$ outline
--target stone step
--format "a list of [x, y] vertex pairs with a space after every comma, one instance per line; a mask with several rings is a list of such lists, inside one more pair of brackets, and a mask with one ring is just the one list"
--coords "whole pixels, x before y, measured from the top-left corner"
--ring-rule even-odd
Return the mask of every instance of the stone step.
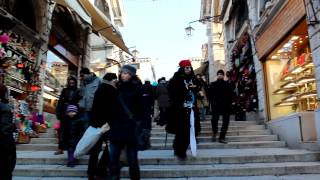
[[[263, 130], [248, 130], [240, 131], [242, 130], [236, 131], [228, 131], [227, 133], [227, 137], [228, 135], [231, 136], [248, 135], [270, 135], [271, 133], [271, 131], [267, 129]], [[155, 137], [165, 137], [166, 135], [166, 133], [164, 132], [151, 132], [152, 136]], [[199, 136], [212, 136], [212, 132], [211, 130], [209, 131], [201, 131]], [[168, 134], [168, 138], [169, 137], [175, 136], [172, 134]]]
[[[237, 126], [252, 125], [259, 125], [259, 122], [253, 121], [231, 121], [230, 120], [229, 125], [233, 126]], [[201, 125], [207, 126], [206, 125], [212, 126], [211, 125], [211, 120], [208, 120], [204, 121], [200, 121]], [[155, 123], [157, 122], [152, 122], [152, 126], [154, 127], [158, 127], [160, 126]], [[218, 124], [221, 125], [222, 125], [222, 121], [219, 121]]]
[[[234, 142], [238, 142], [257, 141], [274, 141], [278, 140], [278, 139], [277, 135], [245, 135], [243, 136], [228, 136], [226, 137], [227, 141]], [[32, 138], [30, 144], [57, 144], [58, 142], [59, 141], [55, 138]], [[151, 139], [151, 143], [165, 143], [165, 136], [160, 137], [156, 137], [152, 136]], [[199, 141], [200, 142], [211, 142], [211, 136], [200, 136], [197, 138]], [[172, 136], [171, 136], [167, 138], [167, 142], [173, 142], [174, 137]]]
[[[200, 143], [196, 146], [200, 149], [202, 149], [215, 148], [213, 149], [220, 148], [270, 148], [285, 147], [285, 142], [281, 141], [257, 141], [255, 142], [230, 142], [227, 144], [223, 144], [215, 142], [215, 143], [209, 142], [211, 143]], [[17, 150], [20, 151], [55, 151], [57, 148], [57, 144], [20, 144], [18, 145], [17, 146]], [[172, 149], [172, 143], [167, 143], [166, 148], [164, 143], [153, 143], [151, 149], [155, 150], [166, 149]]]
[[[196, 165], [207, 164], [231, 164], [254, 163], [263, 163], [286, 162], [297, 162], [318, 161], [320, 160], [320, 156], [319, 152], [312, 152], [305, 150], [289, 150], [285, 148], [267, 148], [263, 149], [228, 149], [198, 150], [197, 157], [192, 157], [188, 150], [188, 157], [186, 161], [182, 162], [175, 158], [172, 150], [151, 150], [139, 152], [139, 157], [140, 165], [157, 165], [192, 164]], [[54, 164], [58, 165], [62, 165], [66, 164], [67, 158], [67, 153], [60, 155], [53, 155], [54, 151], [39, 151], [35, 154], [34, 151], [17, 151], [17, 164], [24, 165], [40, 164], [47, 165]], [[79, 164], [83, 165], [87, 164], [88, 160], [88, 156], [84, 156], [79, 160]]]
[[[237, 130], [262, 130], [266, 129], [265, 125], [250, 125], [246, 126], [229, 126], [228, 130], [232, 131]], [[153, 128], [152, 131], [157, 132], [165, 132], [165, 131], [164, 127], [155, 127], [157, 128]], [[211, 130], [211, 126], [207, 126], [205, 127], [201, 127], [201, 131], [207, 131]], [[221, 129], [221, 127], [218, 127], [218, 129]]]
[[[247, 136], [227, 136], [226, 139], [229, 142], [240, 142], [257, 141], [274, 141], [278, 140], [278, 139], [277, 135], [251, 135]], [[201, 136], [197, 138], [200, 143], [210, 142], [212, 141], [212, 137], [210, 136]], [[152, 137], [151, 140], [152, 143], [165, 143], [165, 137]], [[174, 137], [168, 137], [167, 140], [167, 142], [173, 142]]]
[[[269, 175], [261, 176], [227, 176], [221, 177], [217, 176], [205, 177], [195, 177], [175, 178], [143, 178], [140, 180], [159, 180], [157, 179], [166, 180], [319, 180], [320, 178], [320, 174], [299, 174], [297, 175], [293, 175], [277, 176]], [[13, 180], [87, 180], [87, 178], [85, 177], [13, 177]], [[124, 178], [122, 179], [124, 180], [128, 180], [130, 179]]]
[[[283, 162], [279, 163], [261, 163], [239, 164], [221, 164], [199, 165], [144, 165], [140, 166], [141, 176], [143, 178], [159, 178], [182, 177], [197, 177], [220, 176], [245, 176], [278, 175], [309, 174], [307, 173], [315, 174], [320, 173], [320, 162]], [[42, 176], [51, 177], [49, 176], [58, 177], [82, 177], [86, 176], [87, 165], [80, 165], [73, 168], [67, 168], [61, 165], [17, 165], [14, 172], [14, 176]], [[128, 177], [128, 168], [124, 167], [126, 168], [122, 168], [122, 177]]]

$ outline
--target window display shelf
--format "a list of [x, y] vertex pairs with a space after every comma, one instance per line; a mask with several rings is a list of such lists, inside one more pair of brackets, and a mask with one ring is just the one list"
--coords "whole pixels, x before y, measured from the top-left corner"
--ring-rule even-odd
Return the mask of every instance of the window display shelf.
[[280, 88], [273, 92], [273, 94], [286, 94], [291, 93], [291, 92], [296, 90], [296, 88], [294, 87], [292, 88]]
[[289, 81], [295, 79], [296, 76], [301, 73], [309, 69], [312, 69], [314, 66], [312, 61], [308, 61], [304, 63], [295, 67], [291, 70], [285, 75], [281, 78], [281, 81]]
[[27, 92], [23, 90], [12, 86], [7, 86], [9, 90], [17, 92], [21, 94], [22, 94]]
[[16, 76], [12, 74], [8, 74], [8, 78], [9, 76], [10, 78], [18, 81], [22, 83], [27, 83], [27, 81]]
[[314, 91], [307, 92], [300, 94], [300, 99], [314, 98], [317, 97], [317, 91], [316, 90], [312, 90]]

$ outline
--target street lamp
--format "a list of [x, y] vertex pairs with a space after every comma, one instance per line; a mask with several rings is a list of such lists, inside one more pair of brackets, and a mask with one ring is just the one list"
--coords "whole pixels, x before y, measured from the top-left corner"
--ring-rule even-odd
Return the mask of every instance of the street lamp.
[[204, 17], [204, 18], [189, 22], [189, 26], [185, 28], [186, 35], [189, 37], [192, 35], [192, 31], [195, 29], [191, 26], [192, 23], [199, 22], [203, 23], [206, 22], [218, 22], [220, 21], [219, 17], [220, 19], [220, 15], [216, 15], [218, 16], [208, 16]]
[[195, 29], [192, 27], [191, 27], [190, 23], [189, 26], [185, 28], [185, 31], [188, 37], [192, 35], [192, 31]]

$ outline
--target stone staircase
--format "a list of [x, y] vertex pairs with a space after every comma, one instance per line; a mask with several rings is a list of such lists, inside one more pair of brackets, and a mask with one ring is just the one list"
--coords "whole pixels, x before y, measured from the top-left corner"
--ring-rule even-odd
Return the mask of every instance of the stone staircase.
[[[302, 179], [320, 179], [320, 153], [304, 150], [294, 150], [286, 148], [285, 142], [279, 141], [276, 135], [272, 135], [270, 130], [266, 129], [265, 125], [260, 125], [254, 121], [231, 121], [227, 136], [228, 144], [223, 144], [215, 142], [211, 142], [211, 125], [208, 117], [207, 121], [201, 122], [202, 126], [202, 130], [199, 140], [197, 157], [191, 157], [190, 152], [187, 161], [180, 161], [173, 156], [172, 146], [173, 136], [169, 134], [167, 137], [167, 143], [165, 146], [165, 141], [166, 135], [163, 127], [159, 127], [153, 124], [152, 137], [152, 147], [150, 150], [139, 152], [141, 175], [144, 179], [174, 179], [178, 180], [191, 179], [197, 180], [226, 179], [269, 179], [294, 179], [298, 177]], [[55, 156], [53, 154], [57, 147], [57, 141], [53, 136], [54, 132], [50, 129], [47, 133], [41, 134], [40, 138], [32, 139], [31, 144], [17, 145], [18, 155], [17, 165], [14, 174], [16, 180], [26, 180], [55, 179], [54, 177], [58, 177], [57, 179], [85, 179], [87, 166], [88, 157], [86, 156], [79, 161], [79, 165], [73, 168], [66, 167], [66, 154]], [[128, 168], [122, 168], [122, 177], [128, 177]]]

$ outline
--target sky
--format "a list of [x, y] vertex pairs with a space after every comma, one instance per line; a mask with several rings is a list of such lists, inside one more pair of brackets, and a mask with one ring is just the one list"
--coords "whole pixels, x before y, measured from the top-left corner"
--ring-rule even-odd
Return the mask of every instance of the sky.
[[201, 0], [123, 0], [126, 22], [125, 26], [119, 29], [128, 48], [135, 46], [142, 56], [148, 57], [152, 58], [152, 62], [155, 67], [157, 78], [164, 76], [169, 79], [178, 68], [178, 64], [180, 60], [192, 57], [202, 57], [201, 45], [207, 42], [206, 31], [206, 25], [198, 22], [190, 24], [194, 29], [193, 33], [191, 37], [187, 36], [184, 29], [187, 27], [189, 22], [197, 20], [200, 18], [200, 12]]

